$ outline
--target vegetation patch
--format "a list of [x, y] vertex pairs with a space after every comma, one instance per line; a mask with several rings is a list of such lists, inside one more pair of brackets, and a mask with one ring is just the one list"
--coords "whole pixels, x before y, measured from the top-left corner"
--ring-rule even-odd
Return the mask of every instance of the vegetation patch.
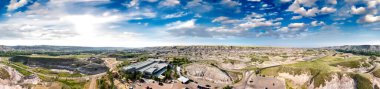
[[174, 65], [178, 65], [179, 66], [187, 64], [192, 63], [188, 58], [182, 57], [175, 57], [175, 59], [174, 57], [170, 63]]
[[252, 62], [264, 63], [262, 62], [266, 61], [269, 61], [269, 57], [267, 56], [261, 56], [251, 55], [250, 57]]
[[348, 61], [343, 61], [331, 64], [329, 65], [335, 66], [339, 66], [337, 65], [351, 68], [369, 67], [370, 65], [370, 64], [366, 62], [365, 63], [366, 59], [365, 58], [359, 59], [354, 59], [350, 58], [352, 59], [342, 59]]
[[374, 71], [371, 73], [376, 77], [380, 78], [380, 69], [378, 69]]
[[60, 77], [79, 77], [84, 76], [78, 72], [75, 72], [71, 74], [72, 73], [66, 72], [58, 72], [52, 71], [48, 69], [42, 68], [36, 68], [32, 70], [35, 72], [36, 72], [44, 74], [54, 75]]
[[355, 80], [356, 84], [356, 89], [372, 89], [373, 88], [373, 84], [372, 83], [368, 77], [369, 76], [367, 76], [363, 74], [352, 74], [351, 77]]
[[285, 81], [286, 89], [293, 89], [293, 84], [291, 80], [287, 79], [285, 79]]
[[28, 76], [32, 74], [33, 73], [28, 71], [24, 68], [20, 68], [20, 66], [15, 66], [15, 64], [12, 64], [8, 62], [2, 62], [5, 64], [13, 68], [20, 73], [25, 76]]
[[240, 63], [241, 61], [229, 59], [224, 59], [223, 63], [232, 63], [230, 64]]
[[61, 89], [83, 89], [85, 84], [87, 83], [85, 82], [73, 80], [57, 80], [63, 84], [63, 88]]
[[[318, 87], [325, 84], [326, 81], [330, 81], [332, 78], [332, 76], [330, 75], [338, 74], [338, 77], [339, 76], [343, 75], [340, 73], [338, 68], [334, 66], [331, 65], [336, 64], [343, 64], [347, 62], [349, 63], [351, 61], [360, 61], [361, 57], [354, 57], [351, 59], [343, 59], [340, 57], [335, 57], [327, 56], [329, 57], [325, 57], [312, 61], [300, 62], [292, 64], [284, 65], [273, 67], [263, 69], [259, 69], [258, 72], [258, 74], [269, 76], [278, 76], [278, 73], [288, 73], [294, 75], [309, 74], [313, 76], [312, 79], [314, 86]], [[362, 89], [364, 88], [359, 88]]]
[[3, 79], [9, 79], [10, 78], [10, 74], [7, 72], [8, 71], [3, 68], [0, 68], [0, 78]]

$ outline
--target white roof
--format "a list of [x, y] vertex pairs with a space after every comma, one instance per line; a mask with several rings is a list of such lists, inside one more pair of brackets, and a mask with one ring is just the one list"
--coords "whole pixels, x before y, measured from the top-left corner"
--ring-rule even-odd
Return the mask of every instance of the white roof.
[[188, 80], [189, 82], [189, 79], [183, 76], [179, 76], [181, 77], [177, 79], [183, 83], [187, 82]]

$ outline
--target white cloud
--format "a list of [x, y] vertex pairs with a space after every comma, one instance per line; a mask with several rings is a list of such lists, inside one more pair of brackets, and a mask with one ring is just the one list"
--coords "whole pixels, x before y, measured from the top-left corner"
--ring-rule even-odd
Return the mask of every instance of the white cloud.
[[130, 7], [138, 6], [139, 2], [139, 0], [132, 0], [127, 4], [125, 4], [125, 6]]
[[278, 29], [278, 31], [283, 32], [288, 32], [289, 30], [289, 28], [287, 27], [280, 27], [282, 28]]
[[229, 7], [234, 7], [240, 5], [240, 3], [235, 1], [229, 0], [222, 0], [220, 3]]
[[283, 3], [291, 2], [293, 0], [279, 0]]
[[[91, 7], [96, 5], [108, 2], [108, 0], [53, 0], [47, 2], [42, 5], [40, 3], [36, 2], [29, 6], [27, 10], [23, 12], [11, 13], [7, 20], [2, 21], [0, 25], [0, 32], [4, 32], [0, 37], [1, 43], [5, 42], [5, 45], [21, 45], [19, 44], [28, 45], [59, 45], [82, 46], [114, 46], [127, 47], [157, 45], [164, 45], [167, 43], [163, 42], [149, 41], [140, 35], [130, 31], [136, 27], [127, 29], [119, 24], [119, 23], [138, 18], [151, 18], [156, 17], [156, 13], [149, 9], [141, 9], [137, 11], [133, 9], [123, 12], [116, 10], [107, 10]], [[78, 6], [73, 4], [84, 2], [90, 5], [84, 5]], [[79, 12], [72, 13], [72, 8], [78, 9]], [[96, 3], [92, 3], [92, 1], [96, 1]]]
[[195, 21], [197, 20], [193, 19], [192, 20], [184, 21], [186, 22], [178, 21], [171, 23], [167, 24], [166, 27], [170, 30], [179, 30], [184, 29], [195, 28]]
[[28, 0], [10, 0], [10, 4], [6, 7], [8, 7], [7, 10], [8, 11], [12, 11], [24, 6], [25, 5], [28, 3]]
[[313, 5], [315, 4], [311, 4], [315, 2], [315, 0], [310, 1], [306, 0], [295, 0], [292, 5], [289, 6], [287, 10], [288, 11], [293, 11], [291, 12], [296, 13], [306, 17], [312, 17], [316, 16], [317, 13], [319, 13], [319, 11], [317, 7], [313, 7], [313, 8], [307, 10], [303, 7], [300, 6], [300, 3], [304, 3], [303, 5], [307, 6], [309, 5]]
[[252, 14], [246, 16], [246, 18], [253, 18], [251, 17], [258, 18], [262, 18], [264, 15], [252, 12]]
[[312, 21], [311, 24], [313, 26], [322, 26], [326, 24], [322, 21]]
[[303, 17], [301, 16], [293, 16], [291, 19], [293, 20], [300, 19]]
[[306, 24], [304, 23], [292, 23], [288, 25], [288, 27], [293, 28], [301, 28], [306, 26]]
[[214, 22], [218, 22], [226, 20], [230, 19], [229, 18], [224, 16], [219, 16], [221, 17], [218, 17], [211, 21]]
[[321, 8], [321, 13], [324, 14], [332, 13], [336, 11], [336, 9], [331, 7], [325, 7]]
[[281, 21], [285, 19], [283, 18], [277, 18], [272, 21]]
[[366, 11], [367, 10], [363, 7], [355, 8], [357, 7], [353, 6], [351, 8], [351, 13], [354, 14], [364, 14]]
[[199, 13], [207, 12], [212, 10], [213, 9], [212, 5], [208, 4], [210, 3], [204, 2], [201, 0], [192, 0], [194, 1], [187, 2], [186, 6], [185, 7], [190, 9], [191, 10], [192, 10]]
[[367, 2], [367, 7], [373, 9], [371, 8], [376, 8], [376, 7], [380, 2], [380, 0], [370, 0], [368, 1]]
[[365, 15], [367, 16], [364, 16], [363, 20], [362, 18], [363, 21], [368, 23], [379, 22], [380, 20], [380, 16], [369, 15]]
[[183, 12], [179, 12], [177, 13], [169, 14], [164, 16], [163, 18], [165, 19], [176, 18], [181, 17], [187, 15], [187, 13]]
[[296, 0], [293, 2], [296, 2], [306, 7], [311, 7], [315, 5], [315, 2], [318, 0]]
[[224, 16], [219, 16], [221, 17], [218, 17], [212, 20], [212, 22], [219, 22], [223, 24], [231, 24], [240, 22], [240, 20], [230, 19], [229, 18]]
[[254, 21], [252, 22], [248, 22], [240, 24], [239, 25], [240, 27], [250, 29], [251, 28], [262, 27], [273, 26], [277, 26], [281, 24], [282, 23], [278, 22], [274, 23], [270, 21]]
[[179, 0], [164, 0], [160, 2], [160, 5], [163, 6], [172, 7], [177, 5], [181, 3], [180, 2]]
[[153, 3], [153, 2], [157, 2], [159, 0], [145, 0], [145, 1]]

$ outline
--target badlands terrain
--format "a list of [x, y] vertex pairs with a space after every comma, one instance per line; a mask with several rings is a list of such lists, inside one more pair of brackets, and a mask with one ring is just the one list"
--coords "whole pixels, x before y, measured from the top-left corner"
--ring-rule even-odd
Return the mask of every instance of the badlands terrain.
[[[139, 83], [135, 81], [136, 79], [124, 74], [124, 72], [120, 71], [123, 66], [127, 66], [133, 63], [145, 60], [149, 58], [163, 59], [173, 66], [180, 67], [179, 71], [168, 68], [168, 72], [164, 73], [166, 77], [162, 80], [154, 80], [164, 84], [162, 87], [158, 86], [154, 88], [169, 88], [164, 85], [173, 85], [170, 89], [183, 88], [195, 89], [200, 86], [212, 89], [313, 89], [378, 89], [380, 85], [379, 50], [379, 46], [363, 45], [358, 46], [347, 46], [316, 48], [297, 48], [234, 46], [170, 46], [158, 47], [136, 48], [132, 49], [126, 48], [108, 48], [66, 47], [38, 46], [35, 48], [32, 46], [19, 47], [11, 46], [0, 46], [1, 51], [0, 78], [0, 89], [25, 89], [29, 88], [36, 89], [68, 88], [69, 89], [108, 89], [112, 88], [119, 89], [125, 89], [133, 87], [137, 88], [140, 86], [154, 86], [147, 83]], [[187, 83], [181, 84], [177, 79], [180, 75], [191, 80]]]

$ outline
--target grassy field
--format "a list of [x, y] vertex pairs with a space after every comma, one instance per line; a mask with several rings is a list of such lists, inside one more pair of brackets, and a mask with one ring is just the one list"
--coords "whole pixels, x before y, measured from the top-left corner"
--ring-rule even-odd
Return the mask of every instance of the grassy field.
[[34, 68], [33, 71], [36, 72], [44, 74], [45, 74], [61, 77], [82, 77], [83, 75], [79, 73], [74, 73], [72, 74], [68, 72], [58, 72], [52, 71], [48, 69], [42, 68]]
[[[0, 63], [4, 64], [13, 68], [16, 70], [20, 73], [24, 75], [24, 76], [28, 76], [32, 74], [32, 72], [30, 72], [24, 69], [25, 68], [29, 68], [26, 66], [21, 64], [17, 64], [13, 65], [11, 64], [7, 61], [1, 61]], [[22, 65], [18, 67], [14, 65]], [[23, 68], [20, 68], [21, 67]]]
[[84, 85], [85, 85], [87, 81], [83, 81], [69, 80], [58, 80], [59, 82], [63, 84], [63, 88], [61, 89], [84, 89]]
[[354, 57], [347, 59], [340, 57], [327, 56], [313, 61], [298, 62], [298, 63], [283, 65], [275, 67], [264, 69], [259, 72], [259, 74], [269, 76], [278, 76], [278, 73], [289, 73], [293, 75], [308, 74], [314, 76], [312, 79], [314, 82], [314, 86], [319, 87], [317, 86], [325, 85], [325, 80], [329, 81], [333, 78], [330, 76], [336, 74], [341, 75], [341, 70], [335, 66], [339, 65], [352, 68], [356, 68], [359, 64], [359, 66], [363, 66], [360, 62], [364, 61], [363, 57]]
[[378, 69], [374, 71], [371, 73], [376, 77], [380, 78], [380, 69]]
[[80, 54], [78, 55], [66, 55], [56, 56], [42, 55], [31, 55], [28, 57], [35, 57], [50, 58], [88, 58], [96, 55], [88, 54]]
[[372, 82], [371, 82], [368, 74], [355, 74], [351, 75], [352, 77], [355, 81], [357, 83], [356, 86], [357, 89], [373, 89], [373, 85]]

